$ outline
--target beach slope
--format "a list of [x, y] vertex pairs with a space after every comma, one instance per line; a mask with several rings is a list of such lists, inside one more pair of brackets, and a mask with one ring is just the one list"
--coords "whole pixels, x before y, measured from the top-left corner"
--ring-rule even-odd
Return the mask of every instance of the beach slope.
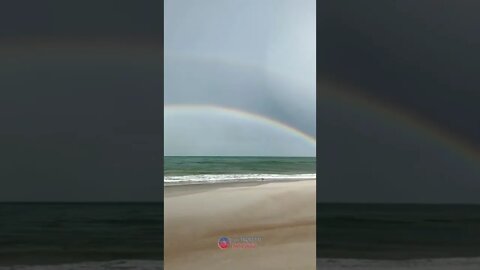
[[[307, 270], [315, 269], [316, 260], [315, 245], [316, 232], [315, 221], [315, 180], [274, 182], [258, 184], [247, 183], [225, 184], [211, 184], [176, 186], [170, 186], [165, 188], [165, 269], [173, 270], [194, 269], [266, 269], [280, 270], [284, 269]], [[232, 248], [233, 241], [241, 237], [256, 237], [253, 246]], [[224, 236], [232, 240], [230, 247], [223, 250], [217, 246], [218, 239]]]

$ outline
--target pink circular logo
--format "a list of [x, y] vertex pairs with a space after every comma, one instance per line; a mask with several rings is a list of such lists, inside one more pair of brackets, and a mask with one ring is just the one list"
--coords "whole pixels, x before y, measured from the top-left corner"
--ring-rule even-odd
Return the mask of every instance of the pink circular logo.
[[230, 245], [230, 241], [228, 237], [221, 237], [220, 239], [219, 237], [218, 243], [218, 247], [223, 250], [223, 249], [227, 249]]

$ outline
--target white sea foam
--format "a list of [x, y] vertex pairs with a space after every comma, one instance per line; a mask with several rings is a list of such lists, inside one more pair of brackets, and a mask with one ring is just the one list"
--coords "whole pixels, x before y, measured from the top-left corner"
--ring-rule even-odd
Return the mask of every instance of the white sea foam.
[[284, 180], [312, 180], [316, 178], [316, 174], [206, 174], [202, 175], [196, 175], [174, 176], [165, 176], [164, 180], [165, 184], [177, 184], [200, 183], [215, 183], [224, 182], [247, 181], [262, 181], [266, 180], [270, 181], [277, 180], [279, 181]]
[[317, 270], [345, 270], [349, 269], [360, 270], [480, 270], [480, 258], [440, 258], [438, 259], [427, 259], [405, 260], [370, 260], [348, 259], [317, 259]]
[[143, 260], [116, 260], [118, 261], [98, 262], [87, 262], [67, 264], [51, 265], [11, 266], [6, 266], [0, 267], [0, 270], [66, 270], [124, 270], [128, 269], [145, 270], [163, 270], [163, 261]]

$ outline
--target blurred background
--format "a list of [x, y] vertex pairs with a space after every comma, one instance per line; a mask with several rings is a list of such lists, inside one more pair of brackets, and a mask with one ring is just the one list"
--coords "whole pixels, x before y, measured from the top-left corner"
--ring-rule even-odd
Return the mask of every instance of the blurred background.
[[161, 12], [164, 4], [160, 1], [59, 1], [55, 0], [37, 1], [20, 0], [1, 3], [0, 17], [0, 201], [145, 201], [159, 200], [163, 193], [161, 164], [163, 150], [162, 135], [162, 41], [163, 29]]
[[477, 1], [322, 1], [318, 3], [317, 26], [317, 123], [318, 165], [317, 200], [325, 202], [400, 202], [423, 203], [480, 203], [480, 117], [480, 78], [477, 73], [480, 61], [478, 28], [480, 24], [476, 11], [480, 6]]

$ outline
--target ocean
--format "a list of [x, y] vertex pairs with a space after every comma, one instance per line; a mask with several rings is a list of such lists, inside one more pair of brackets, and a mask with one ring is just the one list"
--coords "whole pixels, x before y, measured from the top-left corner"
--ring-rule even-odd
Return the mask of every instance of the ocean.
[[164, 167], [164, 180], [166, 185], [228, 182], [241, 181], [271, 181], [292, 180], [315, 179], [316, 175], [316, 157], [184, 157], [170, 156], [165, 158]]
[[406, 204], [330, 204], [318, 203], [317, 208], [317, 258], [338, 258], [384, 260], [431, 259], [437, 258], [480, 257], [480, 205], [428, 205]]
[[[150, 269], [162, 269], [163, 251], [163, 203], [0, 203], [0, 269]], [[21, 267], [17, 265], [31, 265], [28, 267]], [[57, 266], [66, 263], [68, 266]]]
[[337, 204], [317, 203], [317, 269], [330, 270], [344, 270], [348, 269], [363, 270], [464, 270], [475, 270], [480, 269], [480, 205], [430, 205], [408, 204]]

